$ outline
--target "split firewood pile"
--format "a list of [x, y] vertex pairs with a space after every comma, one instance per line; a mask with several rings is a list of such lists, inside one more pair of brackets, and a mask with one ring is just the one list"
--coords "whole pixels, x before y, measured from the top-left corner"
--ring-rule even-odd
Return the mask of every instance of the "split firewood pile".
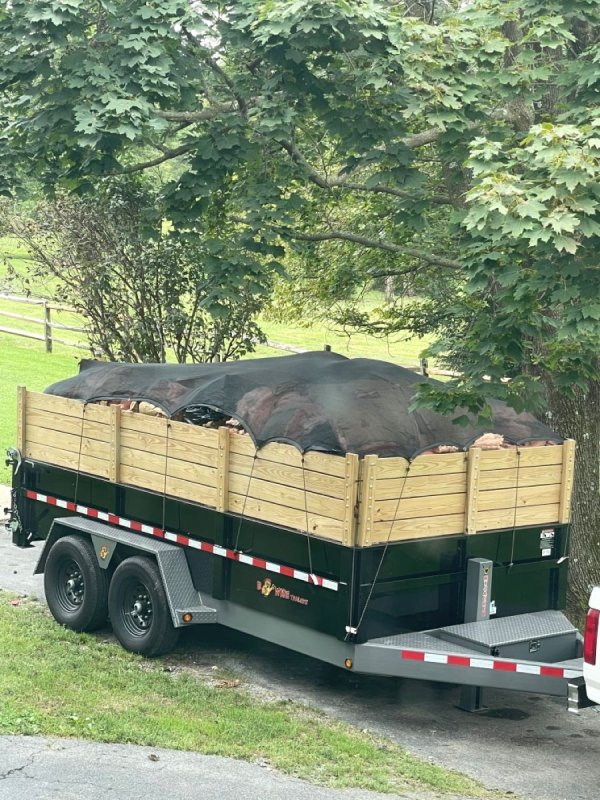
[[[503, 435], [490, 432], [486, 432], [472, 442], [469, 448], [479, 448], [483, 450], [492, 450], [515, 449], [518, 447], [532, 447], [556, 445], [557, 442], [549, 440], [533, 440], [527, 441], [519, 445], [506, 441]], [[458, 452], [460, 448], [453, 445], [440, 445], [422, 452], [421, 455], [432, 454], [451, 453]]]
[[[246, 431], [238, 420], [205, 406], [191, 406], [171, 418], [176, 421], [186, 422], [208, 428], [217, 429], [224, 426], [236, 433], [242, 435], [248, 435]], [[167, 415], [161, 408], [147, 401], [137, 401], [129, 399], [122, 400], [98, 401], [97, 405], [115, 405], [120, 407], [122, 411], [126, 411], [143, 414], [148, 416], [166, 419]]]
[[[189, 407], [175, 415], [172, 419], [211, 429], [218, 429], [224, 426], [239, 435], [249, 435], [238, 419], [222, 413], [206, 406], [197, 405]], [[167, 418], [166, 413], [159, 407], [147, 401], [128, 400], [97, 401], [99, 405], [118, 405], [122, 410], [160, 418]], [[491, 432], [486, 432], [472, 442], [469, 447], [491, 450], [516, 449], [517, 445], [506, 440], [503, 435]], [[446, 444], [441, 444], [423, 451], [418, 455], [442, 454], [459, 452], [460, 448], [456, 445]], [[535, 447], [557, 445], [556, 441], [536, 439], [521, 443], [518, 447]]]

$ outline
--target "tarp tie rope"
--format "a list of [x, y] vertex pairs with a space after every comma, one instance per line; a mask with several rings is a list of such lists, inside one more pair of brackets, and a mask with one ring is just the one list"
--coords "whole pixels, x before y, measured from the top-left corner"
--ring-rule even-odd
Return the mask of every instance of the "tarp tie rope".
[[305, 455], [302, 451], [301, 458], [301, 467], [303, 483], [303, 487], [305, 518], [305, 522], [307, 537], [307, 545], [309, 569], [309, 573], [312, 577], [314, 574], [312, 559], [309, 524], [308, 503], [305, 469]]
[[81, 419], [79, 440], [78, 449], [78, 454], [77, 467], [75, 479], [74, 500], [75, 505], [77, 505], [80, 470], [82, 451], [82, 446], [84, 431], [85, 416], [87, 407], [87, 403], [84, 402]]
[[413, 462], [408, 462], [402, 485], [391, 521], [386, 541], [373, 581], [370, 587], [368, 595], [359, 620], [355, 628], [347, 625], [345, 640], [349, 635], [358, 633], [368, 607], [384, 561], [387, 553], [393, 529], [394, 523], [396, 519], [403, 496], [407, 479]]
[[169, 447], [170, 442], [169, 437], [170, 426], [171, 426], [170, 420], [166, 420], [165, 456], [164, 467], [163, 486], [162, 509], [162, 529], [166, 531], [166, 512], [167, 490], [167, 475], [168, 469]]
[[520, 461], [521, 451], [519, 447], [517, 447], [516, 452], [517, 459], [515, 489], [515, 497], [512, 532], [511, 551], [510, 561], [508, 567], [509, 571], [514, 565], [514, 555], [516, 536], [518, 502], [520, 466]]
[[243, 500], [242, 508], [238, 522], [235, 545], [234, 550], [239, 551], [239, 541], [244, 515], [253, 477], [254, 468], [255, 464], [258, 459], [258, 452], [255, 450], [252, 461], [250, 472], [246, 489]]

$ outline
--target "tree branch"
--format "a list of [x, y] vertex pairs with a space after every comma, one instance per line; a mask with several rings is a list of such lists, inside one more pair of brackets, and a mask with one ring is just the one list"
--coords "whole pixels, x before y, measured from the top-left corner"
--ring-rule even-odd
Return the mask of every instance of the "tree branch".
[[185, 28], [183, 28], [184, 33], [190, 44], [203, 53], [206, 62], [213, 72], [220, 77], [236, 100], [240, 113], [245, 117], [247, 113], [247, 104], [245, 99], [236, 89], [234, 82], [231, 78], [213, 57], [210, 53], [205, 52], [205, 48], [201, 45], [193, 34]]
[[192, 150], [197, 146], [197, 142], [193, 141], [172, 150], [163, 149], [163, 155], [148, 161], [122, 167], [119, 173], [131, 173], [145, 170], [146, 169], [160, 165], [160, 164], [184, 154]]
[[407, 255], [433, 265], [453, 269], [461, 269], [463, 265], [457, 261], [433, 254], [428, 254], [416, 249], [395, 244], [382, 239], [376, 239], [346, 231], [333, 229], [328, 231], [308, 233], [286, 229], [284, 233], [289, 237], [301, 241], [318, 242], [334, 240], [340, 240], [353, 242], [369, 248], [379, 249], [399, 255]]
[[402, 142], [408, 149], [415, 149], [435, 141], [442, 135], [443, 131], [440, 127], [434, 127], [406, 138]]
[[217, 103], [206, 107], [198, 111], [174, 111], [156, 109], [155, 112], [158, 117], [169, 121], [190, 123], [208, 121], [216, 118], [223, 114], [238, 111], [238, 104], [233, 103]]
[[[291, 141], [283, 140], [279, 143], [296, 164], [305, 170], [310, 181], [321, 188], [326, 189], [340, 188], [371, 193], [383, 193], [398, 197], [414, 199], [414, 192], [409, 192], [405, 190], [384, 186], [376, 186], [370, 187], [363, 184], [347, 181], [344, 177], [337, 176], [330, 178], [323, 176], [313, 167], [308, 162], [295, 145]], [[432, 202], [438, 204], [452, 204], [449, 196], [437, 194], [426, 198]]]

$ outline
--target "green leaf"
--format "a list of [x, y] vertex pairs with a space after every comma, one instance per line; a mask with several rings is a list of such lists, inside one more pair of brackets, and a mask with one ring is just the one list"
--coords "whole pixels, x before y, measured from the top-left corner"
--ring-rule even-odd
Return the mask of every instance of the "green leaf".
[[560, 252], [565, 251], [571, 254], [575, 254], [577, 252], [578, 244], [576, 240], [570, 237], [568, 237], [561, 235], [559, 235], [554, 238], [553, 243], [555, 248]]

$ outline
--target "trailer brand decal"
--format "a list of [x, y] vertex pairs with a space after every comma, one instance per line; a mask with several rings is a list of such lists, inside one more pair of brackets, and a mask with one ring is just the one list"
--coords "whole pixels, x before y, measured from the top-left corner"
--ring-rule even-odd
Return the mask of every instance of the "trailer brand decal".
[[581, 670], [571, 670], [551, 665], [544, 665], [528, 663], [519, 663], [514, 661], [482, 658], [458, 655], [453, 655], [415, 650], [400, 650], [400, 657], [406, 660], [421, 661], [451, 666], [457, 666], [528, 674], [565, 679], [580, 677], [582, 673]]
[[257, 591], [259, 591], [263, 596], [267, 597], [272, 594], [281, 599], [297, 603], [302, 605], [307, 606], [309, 602], [307, 598], [304, 598], [292, 593], [287, 589], [275, 585], [270, 578], [267, 578], [263, 581], [257, 581], [256, 584]]
[[[270, 572], [283, 575], [316, 586], [338, 592], [339, 583], [314, 574], [245, 554], [241, 552], [192, 538], [185, 534], [179, 534], [135, 521], [130, 520], [114, 514], [39, 493], [27, 489], [25, 493], [27, 498], [71, 511], [137, 532], [175, 543]], [[302, 598], [298, 598], [296, 602], [304, 603]]]
[[99, 552], [99, 558], [105, 561], [109, 554], [109, 548], [105, 545], [103, 545]]

